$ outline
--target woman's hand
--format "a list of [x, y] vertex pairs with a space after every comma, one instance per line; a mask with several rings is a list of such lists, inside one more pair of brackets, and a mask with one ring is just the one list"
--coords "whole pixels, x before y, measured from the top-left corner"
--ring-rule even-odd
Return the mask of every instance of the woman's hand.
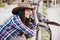
[[39, 21], [38, 20], [37, 14], [36, 10], [37, 12], [36, 7], [34, 7], [34, 9], [32, 11], [34, 15], [34, 19], [36, 24], [38, 24]]
[[33, 7], [35, 8], [31, 11], [35, 14], [36, 14], [36, 10], [37, 12], [36, 7]]

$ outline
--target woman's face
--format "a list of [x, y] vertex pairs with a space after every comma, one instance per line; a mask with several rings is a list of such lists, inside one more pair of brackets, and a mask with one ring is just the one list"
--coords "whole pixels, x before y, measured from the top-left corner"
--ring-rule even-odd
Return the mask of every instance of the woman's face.
[[32, 14], [32, 10], [30, 9], [25, 9], [25, 17], [28, 18], [30, 18], [28, 17]]

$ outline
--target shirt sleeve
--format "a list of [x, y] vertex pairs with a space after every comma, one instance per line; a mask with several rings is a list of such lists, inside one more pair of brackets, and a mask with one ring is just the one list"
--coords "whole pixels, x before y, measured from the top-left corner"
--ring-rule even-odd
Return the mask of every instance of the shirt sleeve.
[[33, 22], [30, 22], [30, 24], [31, 28], [36, 29], [37, 28], [37, 24]]
[[15, 15], [12, 19], [12, 23], [16, 26], [14, 27], [17, 28], [17, 29], [22, 31], [23, 32], [27, 35], [30, 36], [34, 36], [36, 34], [33, 30], [29, 28], [25, 25], [22, 23], [21, 19], [18, 19]]

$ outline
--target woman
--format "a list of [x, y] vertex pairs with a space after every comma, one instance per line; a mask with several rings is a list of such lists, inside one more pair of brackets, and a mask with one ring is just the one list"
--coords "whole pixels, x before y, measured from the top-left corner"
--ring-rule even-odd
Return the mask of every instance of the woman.
[[[23, 33], [29, 37], [31, 37], [35, 35], [36, 33], [31, 29], [36, 28], [37, 28], [37, 24], [34, 22], [35, 21], [31, 19], [30, 16], [30, 15], [34, 9], [34, 8], [29, 5], [31, 4], [25, 4], [21, 3], [20, 5], [19, 3], [19, 7], [17, 7], [12, 10], [13, 15], [2, 27], [1, 25], [0, 32], [0, 40], [11, 40], [11, 38], [16, 37], [22, 35], [22, 33]], [[27, 20], [28, 20], [28, 21], [27, 22]], [[32, 22], [29, 22], [30, 21]], [[29, 29], [29, 27], [30, 27], [30, 28]]]

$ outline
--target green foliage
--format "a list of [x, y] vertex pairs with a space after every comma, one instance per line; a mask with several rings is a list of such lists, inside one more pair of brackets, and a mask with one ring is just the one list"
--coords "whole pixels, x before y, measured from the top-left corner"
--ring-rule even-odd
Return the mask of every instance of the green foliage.
[[47, 15], [46, 10], [48, 8], [43, 8], [42, 11], [43, 14]]
[[5, 3], [0, 2], [0, 7], [4, 7], [5, 5]]

